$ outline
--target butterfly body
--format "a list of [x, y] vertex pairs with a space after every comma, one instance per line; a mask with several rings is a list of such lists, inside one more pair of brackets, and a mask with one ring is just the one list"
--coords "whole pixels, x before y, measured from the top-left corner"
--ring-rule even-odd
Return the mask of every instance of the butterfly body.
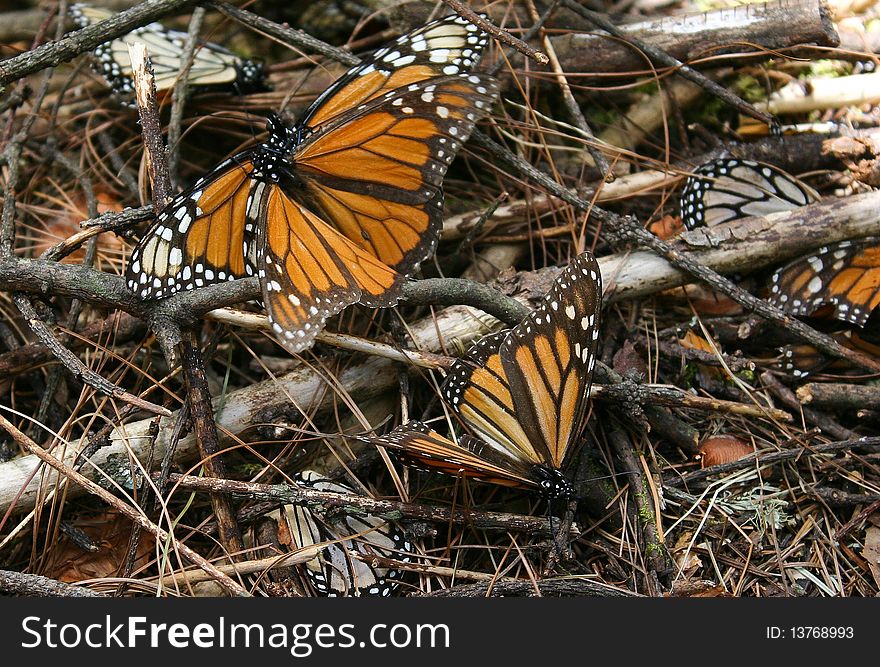
[[488, 111], [499, 89], [494, 78], [470, 72], [488, 38], [471, 23], [454, 16], [427, 24], [377, 51], [339, 79], [309, 107], [294, 127], [288, 127], [277, 117], [269, 117], [267, 141], [231, 157], [170, 202], [133, 252], [126, 273], [128, 287], [144, 299], [164, 298], [179, 291], [257, 274], [273, 331], [288, 350], [296, 353], [308, 348], [328, 318], [354, 302], [375, 308], [396, 305], [403, 282], [434, 251], [442, 224], [442, 177], [479, 117]]
[[387, 434], [373, 439], [374, 443], [391, 449], [417, 465], [500, 485], [533, 489], [548, 497], [573, 497], [573, 488], [562, 471], [583, 427], [596, 356], [602, 288], [601, 276], [594, 256], [584, 252], [562, 272], [539, 306], [512, 330], [488, 335], [468, 350], [464, 358], [454, 362], [441, 389], [442, 397], [479, 437], [462, 437], [457, 444], [418, 421], [405, 424]]

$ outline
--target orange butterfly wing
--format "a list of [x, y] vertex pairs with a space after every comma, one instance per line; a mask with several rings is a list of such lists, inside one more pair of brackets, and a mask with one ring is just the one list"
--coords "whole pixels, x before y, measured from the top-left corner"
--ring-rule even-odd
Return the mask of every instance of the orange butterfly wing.
[[418, 423], [407, 424], [373, 441], [401, 452], [406, 459], [429, 468], [504, 485], [536, 487], [550, 497], [571, 496], [573, 489], [561, 470], [572, 445], [576, 442], [582, 429], [595, 362], [602, 294], [601, 273], [592, 253], [583, 253], [564, 269], [538, 307], [510, 331], [488, 335], [469, 349], [466, 358], [454, 363], [441, 389], [444, 398], [481, 439], [463, 439], [458, 445]]
[[252, 275], [254, 271], [254, 257], [247, 257], [252, 250], [253, 228], [244, 224], [246, 205], [255, 182], [250, 177], [253, 170], [252, 151], [245, 151], [221, 164], [212, 172], [169, 203], [132, 252], [126, 271], [127, 285], [134, 292], [147, 299], [163, 298], [180, 291]]
[[417, 467], [503, 486], [518, 487], [538, 487], [538, 482], [531, 476], [531, 468], [519, 460], [499, 454], [492, 448], [476, 439], [465, 437], [457, 444], [420, 422], [413, 421], [403, 425], [382, 436], [378, 436], [371, 439], [374, 444], [390, 449], [403, 459]]
[[304, 198], [343, 234], [387, 265], [404, 274], [412, 273], [421, 261], [432, 253], [442, 224], [442, 180], [451, 161], [471, 132], [478, 115], [489, 108], [497, 92], [497, 83], [489, 77], [472, 74], [429, 79], [386, 93], [314, 133], [295, 154], [297, 176], [303, 180]]
[[833, 317], [863, 327], [873, 311], [880, 303], [880, 237], [869, 237], [856, 241], [845, 241], [821, 248], [814, 254], [797, 259], [776, 272], [772, 277], [770, 300], [784, 310], [798, 316], [815, 315], [824, 305], [833, 307]]
[[499, 348], [510, 332], [501, 331], [482, 338], [468, 350], [464, 359], [458, 360], [453, 364], [441, 389], [445, 399], [470, 427], [474, 429], [487, 444], [502, 454], [537, 464], [542, 462], [541, 454], [531, 443], [519, 420], [510, 391], [508, 378], [500, 357]]
[[595, 259], [589, 252], [578, 257], [562, 272], [538, 307], [508, 333], [495, 334], [484, 339], [467, 354], [471, 358], [454, 363], [443, 387], [444, 397], [471, 427], [494, 448], [534, 463], [559, 469], [581, 429], [594, 368], [602, 290], [601, 275]]
[[135, 251], [127, 271], [129, 287], [144, 298], [162, 298], [181, 290], [255, 273], [259, 275], [270, 321], [287, 349], [295, 353], [308, 347], [328, 317], [355, 302], [382, 308], [397, 302], [401, 281], [434, 251], [441, 223], [443, 175], [480, 115], [489, 110], [499, 87], [493, 78], [470, 73], [489, 37], [460, 17], [447, 17], [404, 35], [348, 72], [314, 102], [296, 128], [288, 128], [272, 117], [268, 141], [226, 162], [173, 201]]
[[333, 121], [355, 108], [385, 94], [434, 77], [455, 75], [471, 70], [478, 61], [489, 37], [468, 20], [454, 15], [431, 22], [404, 35], [376, 51], [367, 59], [350, 69], [314, 101], [299, 123], [303, 126], [314, 129]]
[[308, 346], [328, 318], [346, 305], [359, 301], [374, 307], [387, 306], [394, 303], [402, 276], [354, 244], [300, 204], [286, 196], [279, 186], [257, 184], [254, 200], [261, 202], [257, 220], [257, 263], [263, 291], [263, 300], [273, 328], [286, 348], [297, 354]]
[[543, 463], [557, 469], [562, 467], [571, 446], [576, 442], [583, 425], [594, 368], [599, 332], [602, 292], [602, 278], [597, 261], [591, 253], [585, 251], [564, 269], [540, 304], [504, 340], [499, 351], [518, 419], [533, 446], [541, 453]]

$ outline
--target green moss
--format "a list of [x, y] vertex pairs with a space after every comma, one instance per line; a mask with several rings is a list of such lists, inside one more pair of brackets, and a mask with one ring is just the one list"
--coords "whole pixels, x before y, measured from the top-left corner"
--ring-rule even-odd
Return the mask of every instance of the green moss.
[[689, 389], [694, 386], [698, 370], [697, 364], [693, 362], [688, 362], [685, 366], [681, 374], [680, 381], [683, 388]]
[[809, 67], [805, 69], [799, 77], [801, 79], [807, 79], [815, 77], [836, 77], [848, 75], [852, 73], [852, 64], [839, 60], [824, 59], [811, 62]]
[[742, 370], [736, 374], [739, 379], [748, 384], [753, 385], [757, 384], [758, 375], [756, 371], [750, 370]]
[[646, 546], [646, 552], [649, 558], [660, 557], [665, 559], [666, 555], [666, 551], [663, 549], [662, 545], [656, 542], [649, 542]]
[[636, 495], [638, 506], [638, 511], [639, 517], [643, 524], [652, 524], [656, 519], [650, 504], [650, 497], [647, 491], [643, 490], [635, 494]]
[[767, 99], [767, 91], [764, 85], [755, 77], [748, 75], [743, 75], [736, 78], [730, 87], [733, 92], [746, 101], [752, 103], [763, 101]]

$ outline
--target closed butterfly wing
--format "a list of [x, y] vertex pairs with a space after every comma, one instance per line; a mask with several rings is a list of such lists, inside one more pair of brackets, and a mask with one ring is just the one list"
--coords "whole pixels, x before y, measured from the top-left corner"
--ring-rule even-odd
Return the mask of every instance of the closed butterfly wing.
[[372, 438], [371, 442], [391, 450], [408, 463], [420, 468], [509, 487], [540, 489], [540, 477], [535, 475], [534, 465], [496, 449], [476, 439], [464, 435], [457, 444], [420, 422], [412, 421], [398, 427], [387, 434]]
[[770, 300], [784, 310], [798, 316], [817, 315], [819, 310], [826, 306], [832, 309], [831, 317], [863, 327], [873, 311], [880, 303], [880, 237], [868, 237], [858, 241], [845, 241], [821, 248], [815, 253], [795, 260], [776, 272], [772, 277]]
[[422, 426], [415, 430], [410, 424], [391, 433], [392, 446], [404, 451], [409, 459], [430, 467], [504, 485], [534, 487], [551, 497], [572, 495], [572, 487], [560, 470], [581, 431], [595, 362], [602, 289], [599, 268], [591, 253], [583, 253], [562, 272], [538, 307], [510, 331], [488, 335], [468, 351], [465, 358], [454, 363], [441, 389], [442, 396], [479, 436], [479, 440], [463, 440], [457, 445]]
[[[174, 87], [181, 73], [181, 57], [188, 38], [187, 33], [167, 29], [159, 23], [152, 23], [98, 46], [94, 53], [96, 68], [107, 81], [109, 86], [124, 99], [130, 98], [134, 92], [131, 63], [128, 46], [137, 42], [145, 44], [152, 63], [157, 91], [161, 93]], [[240, 58], [221, 46], [211, 43], [205, 43], [197, 46], [188, 74], [190, 85], [212, 88], [223, 87], [233, 87], [240, 93], [264, 88], [262, 67], [258, 63]], [[92, 25], [112, 17], [115, 12], [79, 3], [70, 6], [69, 13], [79, 27]]]
[[809, 344], [799, 344], [797, 345], [787, 345], [780, 348], [780, 354], [773, 367], [798, 379], [803, 378], [822, 370], [830, 363], [828, 358], [821, 354], [819, 350]]
[[[317, 510], [298, 504], [289, 504], [282, 507], [282, 517], [293, 547], [302, 548], [323, 544], [327, 545], [318, 556], [304, 564], [304, 570], [316, 593], [330, 597], [345, 596], [389, 596], [398, 588], [402, 573], [397, 569], [373, 565], [351, 555], [351, 550], [361, 554], [367, 559], [375, 555], [404, 562], [410, 562], [412, 548], [402, 531], [396, 526], [379, 517], [347, 515], [330, 519]], [[294, 479], [298, 484], [315, 490], [342, 493], [353, 493], [352, 489], [342, 484], [325, 479], [313, 471], [303, 471]]]
[[441, 388], [444, 399], [481, 438], [500, 455], [515, 459], [535, 465], [544, 462], [541, 453], [531, 442], [521, 424], [511, 395], [507, 373], [502, 363], [499, 350], [510, 331], [502, 331], [484, 337], [467, 351], [464, 358], [454, 362]]
[[544, 463], [555, 469], [562, 467], [571, 446], [578, 438], [583, 425], [596, 357], [602, 294], [601, 274], [595, 258], [591, 253], [582, 253], [559, 276], [539, 306], [514, 328], [502, 343], [499, 351], [518, 419], [529, 440], [540, 454]]
[[680, 205], [682, 221], [689, 230], [704, 226], [712, 226], [744, 217], [764, 215], [806, 205], [819, 200], [819, 195], [810, 187], [774, 166], [749, 160], [722, 158], [697, 167], [687, 180], [681, 196]]

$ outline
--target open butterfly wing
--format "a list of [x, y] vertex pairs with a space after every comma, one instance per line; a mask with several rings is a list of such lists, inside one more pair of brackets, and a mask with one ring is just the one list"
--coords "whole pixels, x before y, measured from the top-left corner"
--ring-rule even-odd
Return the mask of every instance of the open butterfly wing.
[[372, 443], [392, 450], [403, 460], [420, 468], [504, 486], [523, 488], [533, 488], [539, 486], [532, 473], [533, 466], [487, 445], [473, 438], [463, 437], [458, 444], [441, 435], [421, 422], [411, 421], [396, 428], [385, 435], [372, 438]]
[[290, 198], [277, 185], [256, 183], [253, 200], [260, 204], [254, 221], [257, 231], [257, 264], [263, 291], [263, 300], [273, 328], [286, 348], [293, 353], [301, 352], [309, 346], [328, 318], [352, 303], [360, 302], [375, 307], [392, 305], [396, 301], [402, 276], [354, 244], [304, 207]]
[[251, 149], [228, 159], [186, 191], [175, 197], [165, 208], [132, 252], [126, 271], [128, 288], [145, 299], [163, 298], [178, 292], [251, 275], [255, 272], [253, 249], [254, 226], [245, 223], [245, 215], [251, 190], [258, 184], [249, 177], [253, 169]]
[[438, 76], [449, 76], [469, 71], [477, 63], [489, 37], [471, 22], [454, 15], [430, 23], [396, 39], [393, 43], [376, 51], [336, 80], [305, 112], [299, 124], [313, 130], [346, 114], [353, 109], [392, 91]]
[[587, 252], [578, 256], [559, 276], [539, 306], [514, 328], [501, 344], [499, 354], [507, 379], [515, 413], [529, 441], [541, 455], [542, 462], [555, 469], [561, 469], [571, 445], [575, 442], [582, 426], [594, 369], [601, 307], [602, 285], [600, 270], [594, 256]]
[[834, 307], [833, 318], [863, 327], [873, 311], [880, 303], [880, 237], [869, 237], [856, 241], [845, 241], [820, 248], [816, 253], [795, 260], [776, 272], [772, 277], [770, 300], [784, 310], [798, 316], [811, 316], [824, 306]]
[[682, 192], [680, 205], [682, 221], [689, 230], [702, 226], [712, 226], [744, 217], [764, 215], [806, 205], [819, 200], [819, 195], [810, 187], [774, 166], [753, 161], [728, 158], [723, 158], [699, 166], [688, 179]]
[[388, 92], [329, 123], [306, 139], [295, 155], [297, 177], [302, 180], [305, 200], [354, 243], [371, 253], [383, 263], [406, 275], [433, 252], [442, 222], [442, 182], [448, 166], [469, 136], [478, 117], [489, 109], [497, 93], [497, 82], [490, 77], [474, 74], [435, 78]]

